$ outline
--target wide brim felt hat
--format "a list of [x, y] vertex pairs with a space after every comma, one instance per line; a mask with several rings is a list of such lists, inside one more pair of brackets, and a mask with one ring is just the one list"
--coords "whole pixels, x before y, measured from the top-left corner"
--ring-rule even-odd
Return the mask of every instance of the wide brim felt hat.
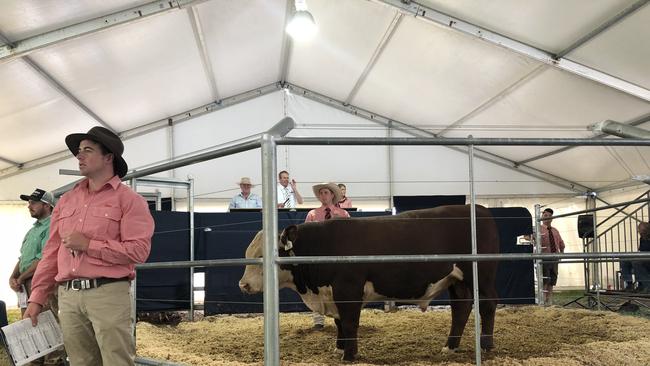
[[105, 146], [107, 150], [111, 152], [114, 156], [114, 162], [115, 174], [121, 178], [125, 176], [128, 170], [128, 166], [126, 162], [122, 157], [124, 150], [124, 146], [120, 138], [113, 132], [103, 127], [95, 126], [86, 133], [77, 133], [66, 136], [65, 140], [66, 144], [73, 155], [77, 155], [81, 141], [88, 139], [100, 143]]
[[317, 184], [312, 187], [313, 191], [314, 194], [316, 198], [319, 198], [319, 191], [324, 188], [326, 188], [330, 190], [334, 195], [333, 204], [337, 203], [341, 200], [343, 196], [342, 192], [336, 183], [328, 182], [330, 183], [325, 183]]

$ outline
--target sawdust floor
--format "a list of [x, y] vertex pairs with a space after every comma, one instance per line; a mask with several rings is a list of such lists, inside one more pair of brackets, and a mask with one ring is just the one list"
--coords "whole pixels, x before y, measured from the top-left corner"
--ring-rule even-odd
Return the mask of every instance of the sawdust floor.
[[[497, 312], [495, 331], [495, 350], [483, 356], [483, 365], [556, 365], [569, 366], [586, 365], [593, 366], [650, 365], [650, 319], [612, 313], [549, 307], [525, 306], [501, 308]], [[261, 365], [263, 361], [263, 321], [261, 316], [215, 316], [196, 322], [183, 322], [176, 326], [157, 325], [137, 323], [137, 352], [139, 356], [199, 366], [220, 365]], [[364, 309], [361, 318], [358, 365], [474, 365], [474, 330], [472, 313], [461, 343], [461, 350], [452, 354], [440, 353], [450, 326], [450, 312], [435, 310], [424, 313], [414, 309], [403, 309], [394, 313], [386, 313], [376, 310]], [[341, 365], [340, 354], [334, 351], [336, 328], [332, 320], [328, 318], [324, 331], [311, 330], [312, 320], [309, 315], [291, 313], [280, 316], [280, 357], [283, 365]]]

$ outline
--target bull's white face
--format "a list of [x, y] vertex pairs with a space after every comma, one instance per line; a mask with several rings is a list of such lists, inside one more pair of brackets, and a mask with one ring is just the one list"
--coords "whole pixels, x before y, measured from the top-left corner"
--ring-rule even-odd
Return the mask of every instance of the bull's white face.
[[[239, 286], [242, 292], [250, 294], [255, 294], [263, 291], [263, 270], [261, 265], [248, 265], [245, 267], [245, 271], [239, 282]], [[248, 259], [253, 258], [262, 258], [264, 238], [262, 231], [259, 231], [249, 245], [244, 256]], [[279, 270], [279, 287], [283, 288], [287, 287], [294, 288], [293, 282], [293, 278], [290, 271], [283, 270]]]

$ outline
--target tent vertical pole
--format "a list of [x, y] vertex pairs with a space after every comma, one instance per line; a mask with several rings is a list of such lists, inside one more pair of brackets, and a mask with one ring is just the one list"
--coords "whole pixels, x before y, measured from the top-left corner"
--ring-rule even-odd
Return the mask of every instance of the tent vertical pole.
[[[537, 295], [538, 305], [543, 306], [545, 302], [544, 299], [543, 273], [542, 264], [542, 260], [535, 260], [535, 266], [537, 281]], [[534, 253], [538, 254], [542, 252], [541, 247], [541, 224], [540, 220], [541, 214], [541, 205], [537, 204], [534, 206], [535, 214], [535, 240]]]
[[[135, 276], [131, 283], [131, 309], [132, 327], [132, 331], [133, 341], [135, 345], [136, 339], [136, 335], [137, 313], [137, 270], [134, 270]], [[137, 178], [132, 178], [130, 181], [131, 189], [137, 193]]]
[[279, 294], [277, 256], [278, 220], [276, 178], [277, 169], [276, 144], [273, 135], [263, 133], [261, 140], [263, 210], [263, 272], [264, 288], [263, 292], [264, 306], [264, 366], [276, 366], [280, 364], [279, 357]]
[[[188, 199], [189, 223], [189, 241], [190, 249], [189, 247], [190, 260], [193, 261], [195, 260], [195, 254], [194, 250], [195, 246], [195, 235], [194, 231], [195, 227], [194, 216], [194, 178], [189, 174], [188, 179], [189, 184], [187, 189]], [[190, 269], [190, 295], [189, 299], [190, 304], [190, 308], [188, 316], [189, 321], [194, 321], [194, 311], [195, 307], [194, 298], [194, 267], [192, 266], [188, 269]]]
[[[477, 254], [476, 200], [474, 182], [474, 145], [469, 145], [468, 148], [469, 172], [470, 206], [471, 240], [472, 254]], [[475, 357], [477, 366], [481, 366], [481, 328], [479, 292], [478, 271], [478, 261], [472, 261], [473, 281], [474, 314], [475, 326]]]

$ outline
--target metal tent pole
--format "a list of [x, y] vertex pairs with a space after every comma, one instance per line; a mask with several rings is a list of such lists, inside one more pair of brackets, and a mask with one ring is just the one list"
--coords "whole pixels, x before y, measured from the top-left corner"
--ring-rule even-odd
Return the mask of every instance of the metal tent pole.
[[277, 255], [278, 220], [276, 181], [275, 177], [277, 171], [276, 146], [274, 138], [271, 134], [264, 134], [261, 139], [262, 178], [263, 202], [263, 235], [264, 239], [263, 252], [263, 268], [264, 290], [263, 294], [264, 304], [264, 366], [276, 366], [280, 364], [279, 359], [279, 295]]
[[[472, 263], [473, 277], [474, 318], [475, 322], [475, 358], [477, 366], [481, 366], [481, 344], [480, 340], [481, 334], [481, 328], [479, 292], [478, 271], [478, 262], [474, 260]], [[474, 157], [474, 146], [470, 144], [468, 148], [469, 168], [470, 207], [471, 240], [472, 255], [477, 255], [476, 210], [475, 204], [474, 169], [473, 161]]]
[[[544, 299], [543, 274], [542, 263], [538, 258], [535, 262], [535, 268], [537, 280], [537, 293], [538, 305], [544, 305], [545, 302]], [[535, 210], [535, 242], [534, 251], [537, 255], [541, 253], [541, 225], [540, 221], [541, 213], [541, 206], [537, 203], [534, 208]]]
[[[190, 258], [191, 262], [195, 260], [195, 254], [194, 250], [195, 246], [195, 235], [194, 231], [195, 227], [194, 216], [194, 178], [190, 175], [188, 179], [189, 184], [187, 189], [188, 199], [189, 223], [190, 230], [189, 232]], [[188, 316], [189, 321], [194, 321], [194, 311], [195, 307], [194, 298], [194, 268], [193, 265], [190, 269], [190, 308]]]

